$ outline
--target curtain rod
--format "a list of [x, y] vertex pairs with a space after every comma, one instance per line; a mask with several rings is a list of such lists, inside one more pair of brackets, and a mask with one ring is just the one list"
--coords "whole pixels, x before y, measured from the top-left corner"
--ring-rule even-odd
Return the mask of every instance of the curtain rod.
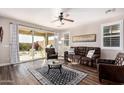
[[[18, 25], [26, 27], [38, 29], [43, 30], [54, 32], [55, 31], [45, 29], [38, 27], [29, 26], [21, 24], [16, 24]], [[13, 24], [11, 21], [10, 24]]]

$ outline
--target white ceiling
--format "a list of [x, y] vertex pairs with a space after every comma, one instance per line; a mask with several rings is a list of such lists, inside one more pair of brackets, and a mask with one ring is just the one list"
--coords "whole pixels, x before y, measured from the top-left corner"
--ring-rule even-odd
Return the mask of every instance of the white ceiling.
[[116, 11], [115, 12], [111, 12], [107, 14], [104, 12], [109, 9], [107, 8], [67, 8], [63, 9], [65, 13], [65, 14], [69, 14], [70, 15], [66, 18], [73, 19], [74, 21], [73, 23], [64, 21], [65, 25], [60, 26], [60, 22], [59, 21], [57, 22], [52, 23], [51, 21], [55, 20], [57, 15], [59, 15], [58, 13], [58, 9], [48, 8], [0, 8], [0, 16], [3, 16], [16, 19], [19, 20], [20, 20], [33, 23], [40, 25], [41, 25], [54, 28], [57, 29], [66, 29], [79, 25], [84, 24], [95, 21], [104, 19], [112, 17], [117, 16], [124, 14], [124, 8], [116, 8]]

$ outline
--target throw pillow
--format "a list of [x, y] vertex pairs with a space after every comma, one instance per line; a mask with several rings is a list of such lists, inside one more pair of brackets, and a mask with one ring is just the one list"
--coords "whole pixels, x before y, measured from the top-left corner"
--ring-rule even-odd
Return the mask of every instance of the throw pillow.
[[119, 66], [123, 66], [124, 64], [124, 53], [118, 53], [118, 54], [115, 60], [115, 64]]
[[75, 48], [71, 48], [68, 50], [68, 54], [75, 54], [74, 49]]
[[87, 57], [92, 58], [92, 57], [94, 54], [95, 50], [89, 50], [87, 56]]

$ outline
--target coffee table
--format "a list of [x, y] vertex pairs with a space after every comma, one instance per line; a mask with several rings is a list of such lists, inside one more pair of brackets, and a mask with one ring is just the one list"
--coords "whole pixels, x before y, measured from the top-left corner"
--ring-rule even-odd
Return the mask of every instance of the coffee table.
[[61, 68], [62, 70], [62, 66], [64, 63], [65, 62], [57, 59], [52, 59], [54, 60], [47, 60], [48, 69], [47, 73], [49, 74], [50, 69], [59, 69], [60, 73], [62, 73]]

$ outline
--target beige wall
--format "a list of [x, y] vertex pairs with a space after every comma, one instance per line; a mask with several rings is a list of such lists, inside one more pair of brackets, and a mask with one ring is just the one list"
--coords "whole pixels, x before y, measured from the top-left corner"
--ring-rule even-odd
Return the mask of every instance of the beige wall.
[[[122, 20], [124, 17], [124, 15], [120, 16], [118, 16], [116, 17], [103, 20], [95, 22], [94, 22], [87, 24], [78, 26], [62, 32], [61, 33], [60, 35], [63, 36], [63, 33], [68, 32], [69, 32], [71, 37], [76, 35], [91, 34], [96, 34], [96, 42], [82, 42], [76, 43], [70, 42], [70, 46], [89, 46], [100, 47], [101, 45], [101, 24], [103, 24], [116, 21]], [[119, 51], [120, 50], [108, 50], [102, 49], [101, 56], [101, 58], [114, 59], [116, 55]]]
[[56, 30], [51, 28], [47, 28], [43, 26], [38, 25], [25, 22], [17, 20], [7, 18], [1, 17], [0, 18], [0, 26], [2, 26], [4, 31], [3, 41], [4, 42], [0, 43], [0, 65], [6, 64], [10, 63], [10, 51], [9, 53], [10, 49], [10, 44], [9, 46], [10, 42], [9, 39], [10, 41], [10, 31], [9, 26], [10, 22], [17, 24], [22, 24], [28, 26], [39, 28], [52, 31], [58, 31]]

